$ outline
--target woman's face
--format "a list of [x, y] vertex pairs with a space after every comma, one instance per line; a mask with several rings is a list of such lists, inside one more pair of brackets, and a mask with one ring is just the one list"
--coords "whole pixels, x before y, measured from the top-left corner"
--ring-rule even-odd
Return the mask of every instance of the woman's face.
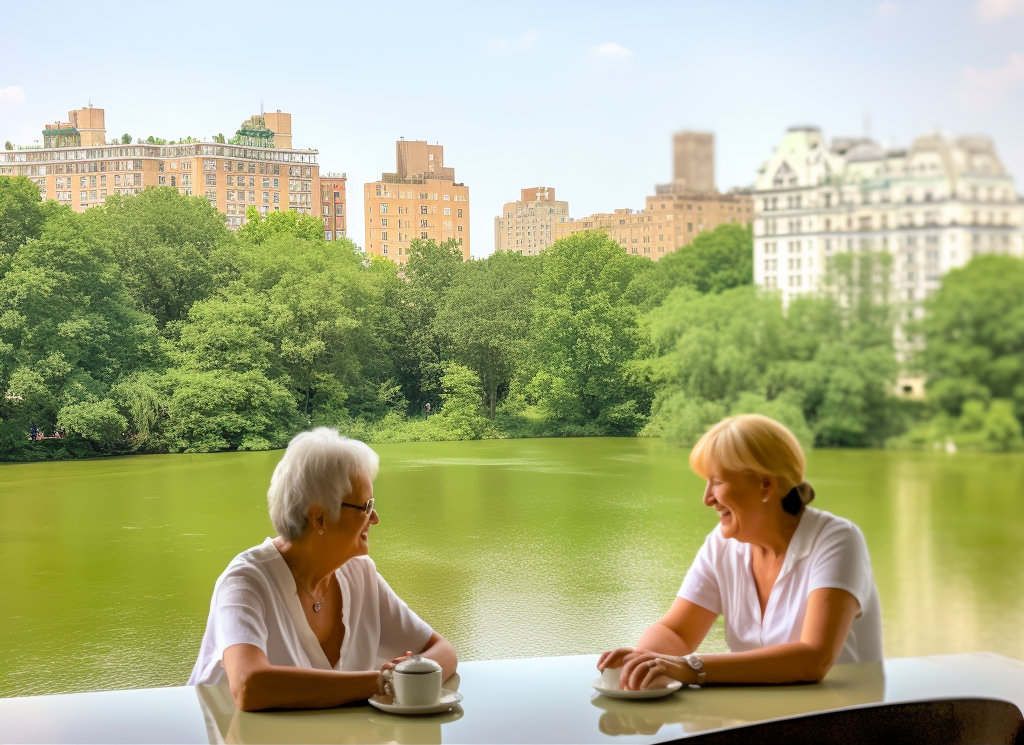
[[771, 481], [753, 474], [731, 471], [716, 466], [709, 472], [707, 485], [703, 497], [704, 504], [715, 509], [719, 517], [722, 535], [726, 538], [734, 538], [742, 542], [750, 542], [758, 538], [766, 524], [767, 510], [770, 504], [761, 501], [771, 493], [772, 485]]
[[[379, 517], [375, 509], [368, 515], [353, 508], [341, 507], [338, 519], [331, 527], [338, 540], [337, 548], [349, 557], [369, 554], [368, 535], [371, 526], [379, 523]], [[369, 477], [365, 476], [353, 483], [353, 490], [343, 499], [347, 504], [364, 505], [373, 497], [373, 486]]]

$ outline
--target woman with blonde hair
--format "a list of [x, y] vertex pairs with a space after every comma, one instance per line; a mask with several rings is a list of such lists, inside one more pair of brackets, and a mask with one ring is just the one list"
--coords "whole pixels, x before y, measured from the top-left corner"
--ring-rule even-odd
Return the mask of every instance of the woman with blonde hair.
[[[807, 506], [816, 493], [804, 479], [805, 457], [797, 440], [786, 427], [762, 415], [742, 415], [723, 420], [708, 431], [690, 453], [690, 467], [707, 482], [702, 501], [716, 510], [720, 521], [698, 552], [668, 613], [645, 631], [635, 647], [622, 647], [602, 654], [598, 670], [621, 668], [620, 685], [629, 691], [664, 686], [671, 678], [687, 684], [774, 684], [821, 681], [834, 664], [882, 660], [882, 637], [879, 601], [865, 538], [850, 521]], [[724, 617], [728, 654], [693, 655], [719, 615]]]

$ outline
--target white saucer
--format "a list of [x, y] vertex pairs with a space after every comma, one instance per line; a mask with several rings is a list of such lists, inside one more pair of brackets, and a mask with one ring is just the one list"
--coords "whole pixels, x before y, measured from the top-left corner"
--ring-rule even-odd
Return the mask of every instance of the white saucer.
[[596, 678], [591, 684], [593, 688], [601, 694], [612, 698], [629, 699], [647, 699], [667, 696], [679, 690], [682, 686], [682, 682], [674, 680], [665, 687], [642, 690], [625, 690], [617, 688], [606, 688], [602, 678]]
[[447, 712], [457, 705], [463, 698], [463, 694], [442, 688], [440, 700], [435, 704], [412, 706], [389, 703], [379, 700], [377, 695], [367, 700], [371, 705], [387, 713], [409, 715], [420, 715]]

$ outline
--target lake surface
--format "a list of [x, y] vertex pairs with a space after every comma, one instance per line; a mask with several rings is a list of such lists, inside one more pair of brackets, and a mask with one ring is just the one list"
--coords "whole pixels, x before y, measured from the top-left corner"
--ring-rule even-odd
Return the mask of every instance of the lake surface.
[[[370, 533], [371, 553], [383, 575], [407, 603], [456, 646], [463, 660], [592, 653], [631, 642], [669, 607], [692, 557], [717, 519], [701, 502], [703, 483], [688, 470], [685, 453], [657, 440], [604, 438], [487, 441], [380, 445], [381, 472], [374, 489], [381, 521]], [[204, 629], [214, 581], [234, 555], [274, 534], [266, 513], [266, 489], [280, 452], [146, 456], [79, 462], [0, 465], [0, 696], [184, 684], [191, 670]], [[819, 495], [814, 505], [855, 521], [867, 539], [881, 596], [887, 657], [988, 650], [1024, 659], [1024, 456], [819, 450], [810, 454], [808, 476]], [[705, 643], [705, 651], [725, 651], [720, 624]]]

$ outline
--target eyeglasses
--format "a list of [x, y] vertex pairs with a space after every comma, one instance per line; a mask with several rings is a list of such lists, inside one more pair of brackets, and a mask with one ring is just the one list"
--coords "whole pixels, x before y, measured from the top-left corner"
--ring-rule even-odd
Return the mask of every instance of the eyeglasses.
[[374, 507], [374, 498], [370, 498], [364, 505], [359, 505], [342, 502], [340, 506], [356, 509], [361, 511], [368, 515], [372, 514]]

